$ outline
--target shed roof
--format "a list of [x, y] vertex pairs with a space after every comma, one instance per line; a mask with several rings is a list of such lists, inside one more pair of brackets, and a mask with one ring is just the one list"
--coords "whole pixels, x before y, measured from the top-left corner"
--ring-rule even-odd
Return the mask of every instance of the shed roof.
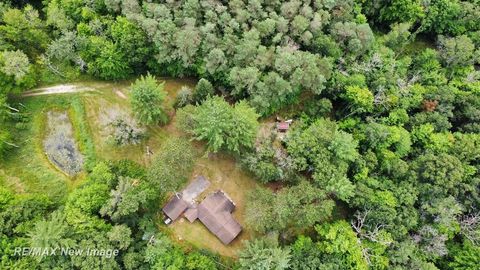
[[288, 122], [280, 122], [278, 123], [277, 124], [277, 129], [280, 130], [284, 131], [289, 129], [289, 127], [290, 123]]
[[172, 198], [163, 209], [163, 212], [173, 221], [175, 220], [187, 209], [188, 205], [184, 200], [176, 196], [173, 196]]

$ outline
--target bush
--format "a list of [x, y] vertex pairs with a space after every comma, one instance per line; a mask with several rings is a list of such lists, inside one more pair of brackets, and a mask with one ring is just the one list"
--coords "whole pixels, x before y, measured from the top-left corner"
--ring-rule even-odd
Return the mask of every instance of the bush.
[[135, 122], [131, 119], [117, 119], [110, 123], [110, 125], [113, 129], [113, 132], [111, 136], [113, 140], [116, 145], [123, 145], [136, 144], [140, 143], [145, 134], [145, 130], [137, 126]]
[[178, 93], [177, 93], [175, 102], [174, 107], [177, 108], [181, 108], [193, 102], [193, 95], [192, 91], [189, 87], [185, 86], [182, 86], [182, 87]]
[[102, 134], [105, 137], [114, 144], [119, 146], [133, 144], [137, 144], [141, 142], [145, 135], [145, 129], [139, 125], [139, 124], [128, 112], [124, 111], [120, 106], [114, 106], [103, 109], [99, 117], [99, 121], [101, 126], [103, 127]]
[[193, 93], [193, 101], [196, 103], [200, 104], [209, 97], [214, 95], [214, 89], [211, 83], [207, 80], [202, 78], [203, 79], [200, 79], [195, 88], [195, 90]]

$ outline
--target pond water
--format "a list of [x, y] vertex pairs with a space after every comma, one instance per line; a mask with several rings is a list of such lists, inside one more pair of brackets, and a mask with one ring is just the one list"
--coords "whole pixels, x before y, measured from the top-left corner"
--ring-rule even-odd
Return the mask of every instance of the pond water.
[[47, 156], [52, 163], [59, 169], [70, 176], [73, 176], [82, 171], [83, 163], [83, 157], [76, 145], [74, 138], [72, 125], [68, 116], [67, 112], [63, 112], [49, 111], [47, 114], [47, 130], [44, 142], [44, 149]]

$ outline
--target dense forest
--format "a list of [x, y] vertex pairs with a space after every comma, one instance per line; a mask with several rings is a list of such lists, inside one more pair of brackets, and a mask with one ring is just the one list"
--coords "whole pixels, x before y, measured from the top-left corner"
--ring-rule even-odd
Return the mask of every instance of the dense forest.
[[[85, 180], [62, 198], [52, 198], [40, 193], [20, 194], [0, 185], [0, 269], [365, 269], [472, 269], [478, 269], [480, 260], [480, 0], [320, 0], [316, 1], [298, 0], [181, 0], [59, 0], [15, 1], [3, 0], [0, 4], [0, 163], [10, 159], [17, 151], [16, 135], [30, 118], [22, 112], [21, 93], [39, 86], [91, 78], [109, 81], [133, 80], [129, 101], [139, 126], [161, 126], [171, 122], [172, 115], [165, 102], [167, 93], [155, 77], [191, 77], [199, 79], [194, 88], [183, 88], [177, 93], [174, 106], [175, 123], [185, 136], [167, 138], [148, 167], [129, 160], [113, 161], [87, 157], [84, 162]], [[245, 225], [254, 235], [232, 259], [208, 250], [179, 244], [157, 226], [159, 210], [172, 191], [181, 188], [190, 176], [194, 161], [192, 143], [205, 143], [204, 155], [228, 154], [257, 180], [258, 186], [247, 194]], [[79, 247], [120, 250], [118, 256], [20, 256], [13, 251], [24, 246], [52, 248]], [[277, 117], [294, 120], [282, 140], [260, 133], [263, 122]], [[118, 144], [137, 140], [137, 130], [119, 121], [120, 130], [115, 139]]]

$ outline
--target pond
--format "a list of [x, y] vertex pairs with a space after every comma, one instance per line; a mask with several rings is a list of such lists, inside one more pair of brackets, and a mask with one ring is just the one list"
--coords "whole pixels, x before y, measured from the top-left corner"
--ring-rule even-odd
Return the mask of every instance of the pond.
[[73, 176], [82, 171], [83, 163], [83, 157], [78, 149], [74, 138], [72, 125], [68, 116], [67, 112], [48, 111], [47, 116], [47, 130], [44, 142], [44, 149], [47, 156], [52, 163], [59, 169], [68, 175]]

